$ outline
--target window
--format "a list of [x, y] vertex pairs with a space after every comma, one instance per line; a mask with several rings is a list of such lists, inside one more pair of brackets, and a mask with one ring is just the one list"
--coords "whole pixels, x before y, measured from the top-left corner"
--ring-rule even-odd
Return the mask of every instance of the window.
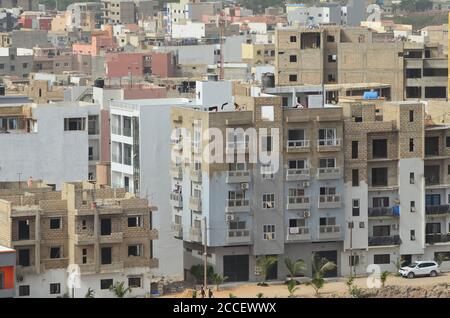
[[[305, 140], [305, 133], [304, 129], [291, 129], [289, 130], [288, 131], [288, 141], [301, 141]], [[291, 144], [295, 145], [295, 143], [289, 143], [291, 146]]]
[[365, 223], [362, 221], [363, 222], [359, 222], [359, 228], [362, 229], [365, 227]]
[[274, 106], [261, 106], [261, 120], [264, 121], [274, 121]]
[[360, 203], [359, 199], [353, 199], [352, 202], [352, 216], [356, 217], [360, 215]]
[[128, 227], [141, 227], [142, 225], [142, 217], [140, 216], [130, 216], [132, 217], [128, 217]]
[[439, 146], [440, 142], [439, 137], [435, 136], [428, 136], [430, 137], [425, 137], [425, 156], [438, 156], [439, 154]]
[[332, 63], [336, 62], [337, 58], [337, 56], [333, 54], [334, 55], [328, 55], [328, 62]]
[[414, 184], [415, 182], [415, 175], [412, 171], [410, 174], [410, 184]]
[[413, 122], [414, 120], [414, 110], [410, 110], [409, 113], [409, 122]]
[[105, 248], [101, 248], [101, 264], [104, 265], [111, 264], [112, 262], [112, 248], [110, 247], [103, 247]]
[[336, 129], [332, 128], [326, 128], [324, 129], [319, 129], [319, 146], [332, 146], [336, 145]]
[[64, 130], [67, 131], [80, 131], [85, 130], [85, 118], [65, 118], [64, 121]]
[[359, 170], [357, 169], [352, 169], [352, 186], [354, 187], [359, 186]]
[[131, 117], [123, 116], [123, 135], [126, 136], [131, 137]]
[[297, 160], [289, 160], [288, 165], [289, 165], [289, 169], [304, 169], [308, 168], [308, 164], [306, 160], [304, 159], [301, 159]]
[[28, 67], [28, 63], [23, 63], [22, 66], [23, 68], [27, 68]]
[[374, 264], [390, 264], [390, 254], [375, 254], [374, 257]]
[[15, 71], [15, 66], [13, 65], [10, 66], [10, 71], [13, 72]]
[[335, 42], [335, 37], [332, 35], [327, 35], [327, 42], [331, 42], [329, 43]]
[[30, 296], [30, 286], [28, 285], [23, 285], [19, 286], [19, 296]]
[[112, 141], [111, 145], [112, 159], [113, 162], [121, 164], [122, 162], [122, 144], [118, 142]]
[[334, 187], [320, 187], [320, 195], [335, 195], [336, 193], [336, 188]]
[[290, 36], [290, 41], [291, 43], [296, 42], [297, 42], [297, 37], [295, 36]]
[[263, 208], [266, 209], [271, 209], [275, 208], [274, 199], [274, 194], [263, 194]]
[[295, 74], [290, 74], [289, 77], [289, 82], [297, 82], [297, 75]]
[[321, 217], [319, 220], [319, 225], [322, 226], [332, 226], [336, 225], [336, 218], [334, 217]]
[[387, 158], [387, 139], [377, 139], [372, 141], [372, 157], [375, 159], [383, 158]]
[[450, 147], [450, 136], [446, 136], [446, 147]]
[[410, 212], [415, 212], [415, 201], [410, 201]]
[[110, 288], [113, 284], [113, 279], [101, 279], [100, 282], [100, 289], [105, 290]]
[[292, 228], [302, 227], [306, 227], [306, 220], [304, 218], [301, 218], [297, 219], [289, 219], [289, 227]]
[[409, 141], [409, 151], [412, 152], [414, 151], [414, 139], [410, 138]]
[[383, 186], [387, 186], [388, 184], [388, 168], [372, 168], [372, 186], [377, 187]]
[[349, 262], [350, 266], [358, 266], [359, 264], [359, 255], [351, 255], [353, 256], [349, 256]]
[[376, 237], [386, 236], [390, 236], [390, 229], [391, 229], [390, 225], [383, 225], [381, 226], [373, 226], [373, 236]]
[[297, 55], [290, 55], [289, 58], [290, 62], [293, 63], [297, 62]]
[[319, 167], [322, 168], [332, 168], [336, 167], [336, 162], [335, 158], [323, 158], [319, 159]]
[[50, 286], [50, 294], [60, 294], [60, 284], [58, 283], [51, 283]]
[[61, 252], [60, 254], [61, 248], [59, 247], [51, 247], [50, 250], [50, 259], [56, 259], [61, 258]]
[[352, 141], [352, 159], [357, 159], [358, 157], [358, 141]]
[[87, 221], [86, 219], [82, 219], [81, 224], [82, 230], [86, 230], [87, 228]]
[[141, 288], [141, 277], [129, 277], [128, 280], [128, 286], [131, 288]]
[[128, 257], [133, 256], [142, 256], [142, 246], [140, 244], [137, 244], [133, 245], [129, 245], [128, 248]]
[[263, 239], [266, 240], [274, 240], [275, 238], [275, 225], [263, 225]]
[[87, 264], [87, 250], [88, 249], [84, 248], [82, 250], [82, 264]]
[[131, 166], [132, 150], [132, 146], [128, 144], [124, 143], [123, 146], [124, 146], [123, 151], [124, 149], [123, 158], [124, 164], [127, 165]]
[[93, 160], [93, 148], [91, 145], [88, 149], [88, 160]]
[[61, 219], [59, 218], [51, 218], [50, 221], [50, 229], [60, 229], [61, 227]]
[[410, 230], [410, 239], [411, 241], [415, 241], [415, 230]]
[[271, 152], [272, 150], [272, 136], [262, 136], [262, 151], [267, 152]]
[[19, 249], [18, 252], [18, 265], [19, 265], [24, 267], [32, 265], [30, 263], [30, 250], [28, 249]]

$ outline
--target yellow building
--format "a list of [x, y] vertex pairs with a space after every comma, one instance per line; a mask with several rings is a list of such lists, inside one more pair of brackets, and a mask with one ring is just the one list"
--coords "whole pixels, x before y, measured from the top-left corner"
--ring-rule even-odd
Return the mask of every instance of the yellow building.
[[262, 44], [242, 44], [242, 58], [243, 62], [247, 63], [252, 66], [267, 65], [274, 65], [275, 61], [275, 44], [264, 43]]

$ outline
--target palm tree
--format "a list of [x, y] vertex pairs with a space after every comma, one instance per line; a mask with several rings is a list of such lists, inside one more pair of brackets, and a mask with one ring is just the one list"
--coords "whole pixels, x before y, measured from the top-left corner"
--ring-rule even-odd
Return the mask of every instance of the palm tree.
[[289, 294], [289, 297], [293, 297], [295, 292], [298, 290], [298, 287], [296, 287], [296, 281], [294, 280], [290, 280], [287, 285], [288, 290]]
[[391, 273], [387, 271], [383, 271], [380, 276], [381, 284], [382, 284], [382, 288], [386, 287], [385, 286], [386, 281], [388, 277]]
[[225, 282], [228, 278], [227, 276], [223, 277], [216, 273], [215, 273], [211, 275], [211, 280], [216, 286], [216, 288], [217, 292], [219, 290], [219, 286]]
[[272, 266], [276, 264], [277, 260], [277, 257], [273, 256], [259, 256], [256, 261], [257, 265], [260, 269], [263, 280], [259, 285], [262, 286], [267, 286], [266, 279], [267, 281], [267, 275]]
[[95, 294], [95, 291], [91, 288], [89, 287], [86, 294], [85, 293], [85, 298], [94, 298]]
[[311, 281], [309, 284], [312, 286], [315, 291], [316, 296], [319, 296], [319, 290], [324, 287], [325, 280], [324, 282], [324, 277], [325, 273], [332, 270], [336, 268], [336, 264], [333, 262], [329, 261], [325, 258], [319, 258], [316, 253], [313, 253], [311, 262], [313, 271], [313, 276]]
[[127, 293], [131, 293], [131, 291], [132, 291], [130, 287], [125, 288], [124, 286], [124, 282], [116, 282], [114, 285], [110, 286], [109, 290], [118, 298], [124, 298]]
[[292, 261], [290, 258], [286, 257], [284, 261], [285, 261], [285, 265], [288, 270], [290, 274], [290, 278], [292, 279], [306, 270], [306, 266], [305, 262], [301, 259], [295, 260], [297, 261]]

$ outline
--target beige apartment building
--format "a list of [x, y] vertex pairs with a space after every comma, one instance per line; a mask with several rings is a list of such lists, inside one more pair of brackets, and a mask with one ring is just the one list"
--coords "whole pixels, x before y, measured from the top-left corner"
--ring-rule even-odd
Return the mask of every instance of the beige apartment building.
[[[56, 297], [74, 293], [74, 297], [84, 297], [89, 287], [94, 290], [96, 297], [113, 297], [108, 287], [117, 282], [123, 282], [133, 290], [130, 296], [142, 296], [151, 292], [153, 279], [152, 270], [158, 267], [158, 261], [153, 254], [153, 240], [158, 239], [158, 231], [152, 228], [152, 213], [157, 209], [149, 205], [147, 200], [138, 198], [122, 189], [113, 189], [99, 186], [86, 182], [64, 183], [61, 192], [39, 181], [29, 182], [5, 182], [0, 184], [0, 244], [17, 249], [17, 297]], [[73, 273], [77, 276], [77, 284], [73, 290], [66, 283]]]
[[275, 79], [277, 86], [289, 86], [329, 84], [364, 83], [381, 83], [391, 85], [391, 100], [398, 101], [409, 99], [446, 99], [447, 58], [444, 53], [442, 45], [427, 43], [418, 44], [394, 39], [363, 28], [346, 28], [334, 26], [322, 26], [318, 28], [285, 28], [276, 30]]

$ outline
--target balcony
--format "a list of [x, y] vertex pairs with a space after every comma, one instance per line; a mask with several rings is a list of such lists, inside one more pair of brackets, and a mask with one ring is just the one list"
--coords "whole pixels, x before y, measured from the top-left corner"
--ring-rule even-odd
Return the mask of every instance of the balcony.
[[250, 232], [248, 229], [235, 229], [231, 230], [231, 228], [228, 232], [227, 239], [226, 239], [228, 244], [234, 244], [238, 243], [240, 244], [247, 243], [247, 244], [251, 243], [251, 239]]
[[231, 171], [227, 171], [226, 182], [227, 183], [239, 183], [250, 182], [251, 178], [250, 177], [250, 171], [248, 170], [235, 170]]
[[321, 139], [317, 140], [317, 151], [321, 152], [322, 150], [323, 152], [330, 151], [340, 151], [341, 147], [341, 139], [337, 138], [335, 139]]
[[78, 265], [80, 269], [80, 274], [95, 274], [96, 272], [96, 268], [95, 264], [78, 264]]
[[74, 239], [74, 244], [77, 245], [90, 245], [94, 244], [94, 237], [93, 235], [85, 234], [75, 234]]
[[171, 168], [170, 172], [173, 178], [178, 179], [182, 179], [182, 169], [181, 165], [175, 165]]
[[376, 207], [374, 208], [368, 208], [368, 217], [397, 217], [400, 215], [397, 213], [395, 213], [393, 208], [391, 207]]
[[201, 142], [199, 141], [192, 141], [191, 144], [192, 152], [195, 154], [201, 154]]
[[287, 152], [293, 152], [291, 153], [300, 152], [309, 152], [310, 150], [310, 141], [308, 140], [289, 140], [288, 139], [286, 149], [287, 147]]
[[340, 179], [341, 177], [340, 168], [318, 168], [317, 173], [317, 179], [320, 180]]
[[425, 208], [425, 211], [426, 215], [443, 215], [450, 214], [450, 205], [434, 205], [430, 206], [426, 206]]
[[100, 265], [100, 273], [123, 273], [124, 269], [124, 263], [122, 262], [114, 262], [110, 264], [104, 264]]
[[309, 180], [310, 178], [310, 170], [308, 169], [287, 169], [286, 174], [286, 181], [294, 181]]
[[194, 210], [192, 211], [197, 211], [201, 212], [202, 210], [202, 203], [201, 198], [197, 197], [193, 197], [191, 196], [189, 200], [189, 209]]
[[58, 258], [56, 259], [45, 259], [41, 260], [41, 269], [43, 272], [52, 269], [66, 269], [68, 265], [69, 261], [69, 259], [67, 258]]
[[190, 241], [195, 242], [203, 243], [202, 242], [202, 233], [201, 228], [191, 227], [189, 233], [189, 235]]
[[308, 227], [287, 227], [287, 241], [304, 241], [311, 240], [311, 235]]
[[446, 243], [450, 242], [450, 233], [443, 234], [439, 233], [433, 233], [431, 234], [426, 234], [425, 241], [427, 244]]
[[375, 236], [369, 237], [368, 244], [370, 246], [383, 246], [396, 245], [400, 245], [401, 243], [400, 237], [399, 235], [395, 235], [393, 236]]
[[309, 209], [310, 207], [310, 201], [308, 196], [288, 196], [287, 200], [287, 204], [286, 209], [290, 210], [291, 209]]
[[318, 202], [318, 208], [337, 208], [341, 207], [341, 199], [340, 195], [319, 195]]
[[121, 232], [113, 232], [108, 235], [101, 235], [99, 238], [99, 243], [102, 244], [111, 244], [122, 243], [123, 241], [123, 233]]
[[246, 142], [242, 141], [238, 141], [234, 142], [227, 142], [225, 149], [225, 153], [227, 154], [231, 154], [231, 155], [236, 153], [239, 154], [245, 154], [249, 152], [248, 144]]
[[36, 240], [32, 239], [25, 239], [15, 240], [13, 239], [12, 243], [13, 247], [23, 246], [27, 246], [34, 245], [36, 244]]
[[200, 183], [202, 182], [202, 171], [200, 170], [191, 170], [191, 180], [195, 182]]
[[16, 268], [16, 276], [23, 276], [21, 277], [28, 275], [36, 274], [36, 267], [34, 266], [25, 266], [17, 265]]
[[182, 224], [174, 223], [173, 222], [171, 228], [174, 234], [174, 237], [178, 238], [182, 238], [183, 236], [183, 231]]
[[180, 193], [173, 192], [171, 193], [170, 194], [170, 200], [171, 204], [175, 207], [181, 208], [183, 207], [182, 196]]
[[182, 151], [183, 149], [183, 144], [181, 139], [172, 139], [174, 140], [170, 140], [172, 141], [173, 149], [173, 150], [178, 151]]
[[339, 225], [328, 225], [324, 226], [319, 226], [318, 229], [318, 239], [321, 240], [328, 239], [326, 240], [335, 239], [340, 239], [341, 234], [340, 227]]
[[238, 212], [250, 212], [250, 207], [249, 200], [247, 199], [229, 199], [227, 200], [226, 211], [227, 213]]

